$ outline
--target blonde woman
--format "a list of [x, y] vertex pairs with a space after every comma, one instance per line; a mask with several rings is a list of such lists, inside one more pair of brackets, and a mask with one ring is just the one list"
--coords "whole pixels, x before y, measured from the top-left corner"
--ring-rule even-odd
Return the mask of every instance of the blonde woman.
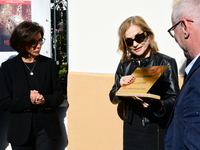
[[[154, 35], [152, 31], [143, 18], [139, 16], [134, 16], [128, 18], [123, 22], [119, 28], [119, 41], [118, 50], [122, 52], [122, 57], [117, 68], [115, 76], [115, 82], [110, 92], [110, 99], [113, 104], [118, 104], [123, 101], [125, 109], [124, 110], [126, 115], [124, 119], [123, 136], [123, 150], [164, 150], [164, 132], [168, 118], [174, 105], [175, 100], [177, 96], [179, 89], [178, 84], [178, 80], [177, 65], [175, 59], [163, 54], [158, 52], [158, 48], [156, 43], [154, 40]], [[132, 72], [138, 67], [157, 66], [162, 65], [168, 65], [168, 67], [157, 81], [149, 91], [150, 93], [155, 94], [160, 96], [162, 98], [160, 100], [150, 99], [145, 99], [141, 97], [126, 98], [114, 95], [121, 86], [129, 84], [135, 78], [131, 76]]]

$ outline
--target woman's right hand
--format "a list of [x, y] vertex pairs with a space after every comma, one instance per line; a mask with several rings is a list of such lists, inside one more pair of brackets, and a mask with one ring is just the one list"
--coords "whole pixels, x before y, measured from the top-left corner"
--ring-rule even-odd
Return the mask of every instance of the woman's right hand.
[[121, 77], [120, 81], [120, 85], [123, 87], [130, 84], [134, 82], [135, 78], [133, 76], [129, 75], [127, 76], [125, 76]]

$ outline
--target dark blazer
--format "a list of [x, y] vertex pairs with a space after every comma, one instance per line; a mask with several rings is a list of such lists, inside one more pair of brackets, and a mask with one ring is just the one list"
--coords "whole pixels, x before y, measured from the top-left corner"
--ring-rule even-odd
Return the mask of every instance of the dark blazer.
[[170, 120], [167, 127], [166, 131], [165, 140], [165, 150], [199, 150], [200, 148], [200, 57], [199, 57], [194, 64], [189, 73], [186, 77], [179, 95], [175, 105], [175, 107]]
[[[19, 54], [18, 56], [8, 60], [2, 64], [0, 72], [0, 108], [6, 111], [10, 112], [9, 124], [8, 129], [8, 142], [19, 145], [23, 144], [27, 141], [29, 134], [31, 126], [32, 115], [31, 111], [32, 105], [30, 99], [30, 90], [26, 74], [24, 68], [24, 64]], [[37, 64], [39, 68], [39, 81], [38, 79], [39, 90], [38, 88], [39, 93], [43, 95], [45, 99], [45, 104], [38, 106], [40, 116], [41, 116], [45, 129], [48, 135], [53, 139], [58, 138], [61, 134], [60, 127], [57, 115], [55, 109], [62, 103], [64, 99], [62, 90], [60, 84], [56, 69], [56, 66], [53, 60], [41, 55], [37, 57]]]

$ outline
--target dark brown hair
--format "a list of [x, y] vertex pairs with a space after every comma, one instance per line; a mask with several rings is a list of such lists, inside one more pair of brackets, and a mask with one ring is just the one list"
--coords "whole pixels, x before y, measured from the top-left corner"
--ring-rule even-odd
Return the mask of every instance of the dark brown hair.
[[44, 35], [44, 28], [37, 23], [35, 22], [27, 21], [23, 21], [18, 25], [16, 26], [11, 35], [10, 41], [10, 45], [12, 49], [16, 50], [21, 56], [28, 56], [27, 47], [30, 47], [30, 43], [33, 38], [39, 33], [41, 33], [42, 39]]

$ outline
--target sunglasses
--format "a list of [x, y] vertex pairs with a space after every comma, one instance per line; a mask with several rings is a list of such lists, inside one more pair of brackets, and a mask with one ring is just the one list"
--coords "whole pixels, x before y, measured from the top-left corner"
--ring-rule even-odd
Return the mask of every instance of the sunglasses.
[[42, 38], [38, 40], [32, 40], [30, 43], [30, 44], [33, 48], [37, 48], [35, 47], [39, 44], [43, 45], [45, 41], [45, 38]]
[[144, 32], [140, 34], [137, 34], [134, 39], [130, 38], [125, 39], [126, 45], [129, 46], [133, 46], [133, 42], [136, 41], [138, 43], [139, 43], [143, 42], [147, 35], [147, 34], [148, 33]]

